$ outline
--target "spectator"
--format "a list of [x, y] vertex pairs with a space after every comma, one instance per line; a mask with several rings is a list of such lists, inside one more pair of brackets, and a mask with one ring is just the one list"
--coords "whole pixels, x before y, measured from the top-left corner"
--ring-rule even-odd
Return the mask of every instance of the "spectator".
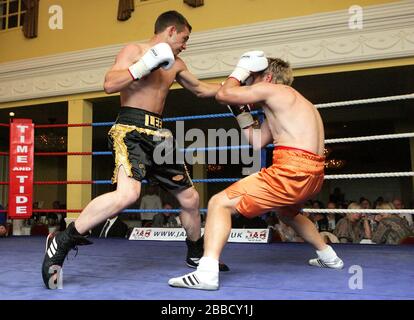
[[371, 202], [367, 199], [363, 197], [361, 197], [359, 202], [361, 207], [361, 209], [372, 209]]
[[378, 208], [377, 207], [382, 205], [384, 202], [385, 204], [384, 199], [382, 196], [378, 197], [374, 202], [374, 208]]
[[[7, 216], [6, 212], [0, 212], [0, 237], [4, 237], [8, 236], [7, 218]], [[5, 209], [0, 203], [0, 210], [5, 210]]]
[[329, 244], [334, 243], [338, 243], [340, 242], [338, 238], [332, 233], [331, 232], [323, 231], [324, 232], [320, 232], [320, 234], [325, 242], [325, 243]]
[[[49, 227], [50, 226], [55, 226], [60, 225], [60, 221], [62, 217], [62, 216], [60, 213], [56, 212], [49, 212], [51, 213], [47, 213], [47, 218]], [[57, 200], [53, 202], [52, 207], [54, 209], [60, 209], [60, 202]]]
[[[140, 209], [146, 209], [144, 210], [153, 209], [162, 209], [162, 203], [160, 198], [158, 194], [157, 193], [157, 188], [151, 185], [147, 188], [147, 192], [142, 198], [140, 206]], [[146, 213], [141, 213], [141, 216], [142, 224], [144, 227], [146, 223], [152, 223], [153, 218], [156, 213], [150, 212]]]
[[[176, 218], [177, 214], [170, 212], [163, 212], [155, 215], [153, 219], [152, 226], [153, 227], [178, 227], [179, 225]], [[173, 209], [172, 205], [168, 203], [165, 203], [162, 209], [169, 210]]]
[[[6, 225], [7, 221], [7, 216], [6, 212], [0, 212], [0, 224]], [[0, 210], [5, 210], [5, 209], [0, 203]]]
[[[344, 217], [345, 216], [337, 213], [329, 213], [326, 215], [327, 221], [327, 230], [328, 232], [332, 232], [335, 230], [336, 226], [340, 219]], [[330, 201], [327, 205], [327, 209], [337, 209], [337, 207], [336, 203]]]
[[92, 237], [107, 238], [124, 238], [127, 236], [128, 230], [128, 226], [117, 216], [113, 217], [115, 218], [108, 219], [91, 230], [90, 233]]
[[396, 214], [392, 214], [392, 210], [395, 209], [392, 203], [383, 203], [375, 208], [377, 209], [390, 210], [390, 213], [382, 213], [375, 216], [376, 220], [378, 223], [376, 230], [373, 234], [372, 239], [373, 242], [379, 244], [398, 244], [405, 238], [413, 235], [413, 234], [406, 220], [402, 218]]
[[[412, 214], [406, 213], [400, 213], [399, 216], [407, 221], [408, 224], [412, 229], [413, 225], [413, 221]], [[402, 199], [396, 198], [393, 199], [392, 204], [394, 205], [395, 209], [399, 210], [404, 209], [404, 205], [401, 200]]]
[[7, 228], [5, 224], [0, 224], [0, 237], [6, 237], [8, 236], [8, 232]]
[[[309, 218], [310, 218], [311, 221], [313, 221], [318, 231], [326, 231], [328, 227], [328, 221], [325, 215], [321, 213], [312, 213]], [[315, 209], [324, 209], [324, 206], [322, 202], [317, 200], [316, 200], [312, 202], [312, 208]]]
[[275, 225], [279, 224], [279, 219], [277, 217], [277, 213], [275, 211], [271, 211], [266, 214], [265, 219], [267, 226], [270, 227], [274, 228]]
[[279, 219], [279, 223], [275, 226], [275, 228], [278, 232], [282, 241], [285, 242], [304, 242], [304, 240], [296, 234], [296, 232], [289, 226], [284, 223]]
[[[361, 213], [347, 213], [346, 216], [339, 221], [334, 231], [334, 233], [337, 237], [341, 243], [360, 243], [362, 239], [370, 239], [371, 237], [370, 226], [368, 220], [365, 218], [361, 221], [362, 216]], [[352, 202], [348, 207], [348, 209], [361, 209], [361, 206], [357, 202]]]

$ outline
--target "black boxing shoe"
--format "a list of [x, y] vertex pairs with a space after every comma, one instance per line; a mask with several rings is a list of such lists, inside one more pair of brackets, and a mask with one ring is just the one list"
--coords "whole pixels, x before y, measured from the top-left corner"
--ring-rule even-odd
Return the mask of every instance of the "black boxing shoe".
[[[197, 268], [199, 264], [199, 261], [203, 255], [204, 251], [204, 236], [202, 236], [199, 240], [195, 241], [192, 241], [187, 238], [186, 237], [187, 250], [186, 265], [192, 268]], [[219, 262], [219, 271], [225, 272], [230, 271], [229, 267], [226, 264]]]
[[93, 243], [78, 233], [74, 225], [73, 221], [63, 232], [53, 233], [49, 234], [46, 241], [46, 247], [45, 254], [42, 266], [42, 276], [45, 286], [49, 289], [58, 289], [62, 283], [61, 272], [64, 261], [68, 253], [72, 249], [77, 250], [77, 245], [88, 245]]

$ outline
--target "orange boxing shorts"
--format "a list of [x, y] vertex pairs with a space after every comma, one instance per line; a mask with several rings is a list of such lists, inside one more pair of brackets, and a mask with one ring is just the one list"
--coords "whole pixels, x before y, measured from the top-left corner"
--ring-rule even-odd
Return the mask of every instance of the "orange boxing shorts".
[[304, 150], [282, 146], [276, 146], [273, 152], [273, 164], [269, 167], [236, 182], [225, 190], [227, 196], [231, 199], [242, 196], [235, 209], [241, 214], [249, 218], [254, 217], [275, 209], [286, 210], [290, 211], [295, 210], [297, 214], [305, 201], [318, 193], [322, 187], [324, 176], [324, 171], [325, 157], [314, 154]]

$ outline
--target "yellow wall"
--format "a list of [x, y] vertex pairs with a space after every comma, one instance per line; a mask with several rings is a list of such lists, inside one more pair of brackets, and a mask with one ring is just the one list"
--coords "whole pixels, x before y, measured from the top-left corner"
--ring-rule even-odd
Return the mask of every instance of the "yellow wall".
[[[331, 0], [296, 0], [292, 1], [270, 0], [205, 0], [205, 6], [197, 8], [192, 8], [184, 4], [182, 0], [152, 0], [142, 3], [136, 0], [137, 6], [131, 18], [125, 22], [120, 22], [116, 20], [118, 0], [41, 0], [39, 11], [39, 28], [38, 37], [34, 39], [25, 39], [20, 29], [0, 32], [0, 62], [9, 61], [98, 47], [103, 46], [147, 39], [152, 35], [154, 21], [159, 14], [167, 10], [177, 10], [184, 14], [192, 25], [194, 31], [205, 31], [211, 29], [226, 27], [278, 19], [346, 9], [355, 4], [363, 6], [397, 2], [392, 0]], [[52, 5], [60, 5], [63, 9], [63, 30], [50, 30], [48, 24], [50, 16], [48, 9]]]

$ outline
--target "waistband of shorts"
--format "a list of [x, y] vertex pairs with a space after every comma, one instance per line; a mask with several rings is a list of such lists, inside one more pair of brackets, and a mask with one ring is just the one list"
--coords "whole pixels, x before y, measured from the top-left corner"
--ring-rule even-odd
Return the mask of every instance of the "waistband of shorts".
[[273, 153], [273, 163], [279, 166], [282, 165], [294, 167], [301, 171], [313, 173], [323, 173], [325, 165], [325, 157], [316, 154], [305, 150], [292, 147], [284, 146], [275, 146]]
[[158, 114], [150, 112], [149, 111], [133, 107], [122, 106], [119, 111], [118, 116], [116, 122], [118, 124], [132, 125], [138, 127], [153, 129], [161, 129], [163, 121], [162, 120], [162, 116]]

